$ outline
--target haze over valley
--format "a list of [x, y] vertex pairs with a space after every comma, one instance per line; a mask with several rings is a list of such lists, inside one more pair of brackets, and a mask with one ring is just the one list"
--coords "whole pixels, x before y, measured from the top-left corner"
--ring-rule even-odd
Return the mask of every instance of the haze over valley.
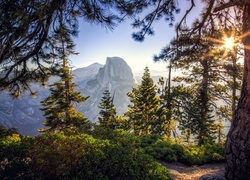
[[[111, 94], [114, 98], [114, 104], [116, 108], [117, 115], [120, 115], [126, 111], [130, 102], [127, 93], [131, 91], [132, 87], [136, 87], [141, 80], [143, 74], [143, 70], [133, 73], [130, 67], [126, 62], [126, 61], [119, 57], [107, 57], [106, 64], [103, 65], [98, 63], [94, 63], [86, 67], [74, 69], [72, 73], [74, 78], [74, 82], [78, 85], [77, 90], [81, 92], [85, 96], [91, 96], [86, 102], [77, 105], [77, 109], [84, 114], [85, 117], [92, 122], [96, 122], [98, 118], [100, 109], [97, 107], [106, 88], [109, 89]], [[37, 129], [42, 128], [45, 117], [43, 116], [44, 112], [40, 110], [41, 106], [40, 102], [44, 100], [50, 94], [49, 87], [42, 87], [34, 83], [31, 88], [38, 91], [38, 97], [33, 97], [28, 93], [24, 94], [20, 99], [15, 99], [9, 95], [9, 92], [4, 91], [0, 93], [0, 125], [4, 126], [8, 128], [14, 127], [18, 128], [19, 132], [26, 135], [38, 135]], [[156, 84], [159, 78], [159, 77], [166, 76], [167, 72], [157, 71], [151, 71], [151, 76]], [[56, 78], [50, 78], [49, 83], [50, 84], [58, 79]]]

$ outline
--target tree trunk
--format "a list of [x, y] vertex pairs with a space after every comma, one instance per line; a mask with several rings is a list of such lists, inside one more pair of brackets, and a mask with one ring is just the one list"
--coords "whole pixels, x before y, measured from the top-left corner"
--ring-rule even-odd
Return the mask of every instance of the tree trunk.
[[232, 66], [233, 73], [232, 71], [233, 79], [232, 94], [232, 119], [233, 121], [236, 107], [236, 98], [237, 82], [237, 73], [238, 75], [236, 66], [237, 54], [237, 50], [236, 48], [238, 47], [234, 47], [233, 49], [232, 62], [233, 63]]
[[245, 54], [244, 59], [244, 70], [243, 81], [240, 99], [236, 110], [235, 115], [233, 120], [227, 137], [226, 146], [226, 158], [227, 162], [225, 175], [226, 179], [235, 180], [250, 180], [250, 48], [249, 50], [250, 44], [250, 37], [248, 33], [250, 32], [250, 6], [245, 6], [243, 11], [243, 35], [246, 35], [243, 39], [244, 49]]
[[201, 61], [202, 69], [203, 69], [201, 87], [199, 93], [200, 91], [199, 97], [200, 95], [201, 112], [200, 117], [199, 127], [198, 141], [198, 145], [200, 145], [204, 144], [205, 140], [208, 136], [209, 133], [208, 132], [207, 122], [208, 118], [207, 116], [208, 112], [208, 99], [209, 101], [208, 94], [208, 79], [209, 79], [208, 75], [209, 67], [208, 63], [208, 59], [205, 59]]

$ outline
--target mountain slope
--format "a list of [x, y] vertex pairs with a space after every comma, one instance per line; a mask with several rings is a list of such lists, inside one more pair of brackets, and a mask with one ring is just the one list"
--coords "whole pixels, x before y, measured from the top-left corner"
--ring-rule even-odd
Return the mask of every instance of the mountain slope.
[[87, 118], [93, 122], [96, 122], [98, 118], [99, 112], [100, 111], [97, 107], [100, 102], [100, 100], [103, 95], [104, 90], [107, 88], [110, 90], [110, 94], [114, 97], [114, 104], [117, 110], [117, 114], [121, 114], [126, 110], [129, 103], [129, 99], [126, 94], [137, 84], [133, 76], [131, 69], [123, 59], [116, 57], [109, 58], [108, 56], [105, 66], [99, 69], [99, 71], [96, 76], [91, 79], [86, 83], [79, 82], [79, 90], [86, 96], [91, 96], [83, 105], [78, 107], [79, 110], [84, 113]]
[[[77, 89], [79, 91], [85, 96], [91, 96], [86, 102], [81, 105], [77, 105], [78, 110], [84, 113], [84, 114], [91, 122], [97, 122], [99, 111], [98, 105], [105, 89], [105, 88], [109, 88], [112, 96], [114, 96], [114, 104], [117, 109], [117, 113], [120, 114], [126, 110], [129, 103], [129, 100], [126, 94], [133, 89], [131, 88], [136, 85], [131, 69], [123, 59], [116, 57], [108, 58], [105, 65], [103, 65], [96, 63], [86, 67], [73, 70], [74, 82], [79, 85]], [[30, 135], [37, 135], [37, 129], [43, 127], [42, 123], [44, 122], [45, 118], [43, 115], [43, 111], [40, 110], [41, 107], [40, 102], [48, 96], [50, 92], [48, 87], [44, 88], [34, 84], [32, 88], [38, 90], [38, 95], [35, 99], [28, 94], [26, 94], [20, 99], [14, 99], [8, 95], [8, 92], [0, 92], [0, 125], [4, 126], [8, 128], [16, 126], [21, 134]], [[51, 78], [50, 83], [56, 80], [58, 78]]]

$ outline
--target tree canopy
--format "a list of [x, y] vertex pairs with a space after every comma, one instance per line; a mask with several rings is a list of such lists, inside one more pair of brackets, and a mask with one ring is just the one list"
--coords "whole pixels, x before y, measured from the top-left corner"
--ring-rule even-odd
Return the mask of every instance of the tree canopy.
[[[51, 41], [57, 29], [59, 19], [58, 12], [63, 12], [63, 22], [68, 28], [72, 36], [77, 36], [78, 18], [88, 21], [100, 24], [111, 29], [116, 23], [121, 22], [125, 17], [129, 16], [133, 18], [132, 27], [141, 29], [132, 35], [135, 40], [142, 41], [146, 35], [153, 35], [153, 22], [164, 18], [172, 27], [175, 20], [175, 13], [180, 12], [180, 6], [178, 0], [155, 1], [137, 0], [132, 1], [120, 0], [100, 1], [60, 0], [46, 0], [42, 1], [34, 0], [27, 1], [23, 0], [15, 1], [10, 0], [0, 1], [0, 38], [1, 42], [0, 49], [0, 85], [1, 89], [7, 89], [11, 91], [18, 91], [22, 92], [29, 88], [29, 83], [37, 81], [42, 82], [46, 81], [50, 75], [53, 75], [51, 68], [57, 55], [54, 53], [55, 49], [55, 42]], [[235, 21], [242, 22], [240, 38], [244, 46], [244, 71], [240, 98], [230, 130], [227, 138], [226, 149], [227, 164], [226, 175], [226, 179], [249, 179], [250, 175], [249, 167], [250, 167], [249, 155], [250, 143], [250, 84], [250, 38], [249, 34], [250, 30], [250, 0], [201, 0], [204, 4], [204, 8], [199, 18], [194, 22], [192, 26], [188, 27], [185, 20], [196, 4], [197, 0], [190, 0], [190, 5], [182, 18], [176, 26], [177, 38], [183, 35], [188, 36], [195, 35], [196, 39], [194, 43], [193, 50], [198, 46], [195, 45], [202, 45], [202, 39], [205, 37], [204, 30], [211, 29], [209, 36], [210, 38], [214, 33], [216, 28], [227, 30], [229, 27], [233, 27]]]
[[[195, 50], [198, 45], [202, 45], [202, 40], [205, 38], [213, 37], [216, 29], [220, 29], [226, 33], [231, 27], [235, 27], [234, 22], [242, 22], [239, 27], [240, 31], [239, 40], [243, 43], [244, 49], [244, 64], [242, 85], [240, 98], [234, 116], [227, 138], [226, 145], [226, 158], [227, 162], [225, 175], [226, 179], [249, 179], [250, 174], [249, 170], [250, 164], [249, 158], [250, 140], [250, 102], [250, 67], [250, 38], [249, 34], [250, 30], [250, 25], [249, 21], [250, 17], [250, 0], [230, 0], [226, 1], [222, 0], [207, 0], [201, 1], [204, 3], [204, 7], [199, 18], [198, 17], [190, 28], [186, 23], [186, 19], [195, 6], [197, 1], [191, 0], [190, 5], [181, 20], [177, 23], [176, 28], [177, 39], [182, 35], [189, 37], [193, 35], [197, 38], [196, 39], [191, 50]], [[152, 26], [153, 22], [164, 18], [169, 21], [169, 25], [173, 25], [174, 18], [173, 11], [178, 12], [178, 0], [169, 0], [165, 1], [156, 1], [154, 8], [141, 18], [138, 18], [133, 27], [140, 28], [140, 30], [134, 34], [135, 40], [142, 41], [146, 35], [150, 35], [154, 34]], [[208, 29], [211, 30], [209, 35], [203, 33]], [[222, 45], [224, 41], [216, 41]], [[178, 48], [176, 55], [178, 55]]]
[[29, 82], [41, 82], [42, 84], [46, 82], [50, 75], [53, 75], [53, 68], [55, 59], [58, 58], [56, 43], [58, 42], [52, 40], [56, 34], [61, 20], [72, 37], [76, 37], [78, 33], [79, 20], [98, 24], [111, 29], [113, 28], [126, 17], [133, 15], [135, 8], [137, 12], [141, 10], [145, 2], [139, 1], [133, 1], [133, 2], [121, 0], [101, 1], [61, 0], [45, 0], [41, 1], [35, 0], [21, 0], [15, 1], [9, 0], [5, 0], [0, 2], [0, 72], [0, 85], [1, 89], [7, 89], [11, 91], [17, 91], [21, 93], [26, 90], [30, 90]]

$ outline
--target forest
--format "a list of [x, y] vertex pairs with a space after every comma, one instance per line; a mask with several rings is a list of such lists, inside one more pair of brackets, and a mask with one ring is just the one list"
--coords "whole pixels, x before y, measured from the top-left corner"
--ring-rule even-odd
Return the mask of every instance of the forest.
[[[112, 97], [108, 89], [103, 92], [103, 96], [99, 104], [100, 116], [97, 123], [93, 123], [85, 118], [83, 114], [75, 109], [72, 102], [80, 102], [87, 99], [74, 90], [75, 84], [72, 83], [70, 73], [65, 73], [65, 78], [69, 77], [53, 84], [51, 91], [51, 95], [42, 102], [43, 108], [46, 118], [44, 124], [47, 128], [39, 129], [41, 135], [33, 137], [19, 135], [16, 129], [8, 129], [1, 127], [1, 179], [8, 179], [34, 179], [139, 179], [171, 179], [168, 171], [165, 166], [161, 165], [160, 161], [173, 163], [178, 162], [188, 165], [201, 165], [207, 163], [225, 162], [225, 135], [223, 131], [222, 118], [226, 121], [231, 121], [233, 111], [227, 110], [228, 114], [223, 117], [221, 111], [225, 106], [217, 107], [209, 111], [209, 106], [216, 106], [216, 103], [207, 103], [207, 109], [202, 109], [200, 103], [204, 101], [198, 98], [204, 94], [200, 89], [199, 82], [193, 83], [189, 86], [182, 84], [170, 87], [164, 82], [164, 78], [159, 78], [158, 87], [150, 76], [149, 68], [145, 67], [141, 83], [128, 94], [131, 103], [123, 116], [117, 116]], [[66, 79], [70, 88], [68, 97], [74, 97], [71, 102], [67, 104], [65, 84]], [[224, 99], [231, 103], [231, 95]], [[214, 97], [207, 102], [212, 102]]]
[[[99, 123], [93, 123], [75, 108], [75, 103], [84, 103], [88, 98], [76, 91], [76, 85], [72, 80], [70, 57], [77, 54], [74, 50], [75, 43], [72, 39], [78, 32], [79, 20], [95, 23], [111, 29], [127, 18], [133, 20], [132, 27], [140, 30], [131, 36], [137, 41], [143, 41], [146, 36], [154, 34], [153, 23], [163, 19], [172, 27], [175, 20], [175, 14], [179, 13], [181, 7], [178, 0], [156, 1], [135, 1], [113, 0], [109, 1], [49, 0], [13, 1], [7, 0], [0, 3], [0, 37], [1, 41], [0, 58], [0, 90], [8, 90], [15, 97], [21, 97], [23, 93], [29, 91], [33, 96], [37, 93], [30, 87], [30, 83], [35, 82], [45, 86], [50, 76], [58, 76], [60, 80], [50, 85], [50, 94], [42, 103], [45, 119], [44, 124], [46, 128], [40, 129], [41, 135], [35, 137], [21, 136], [16, 129], [0, 128], [0, 179], [171, 179], [169, 172], [165, 166], [161, 165], [160, 161], [184, 163], [188, 165], [198, 165], [206, 163], [225, 161], [225, 179], [249, 179], [250, 119], [250, 91], [249, 87], [250, 79], [250, 39], [249, 34], [250, 4], [248, 0], [223, 1], [219, 0], [203, 1], [204, 7], [199, 18], [195, 20], [191, 26], [186, 25], [186, 19], [195, 5], [196, 0], [190, 0], [190, 5], [183, 17], [176, 25], [176, 38], [166, 45], [159, 54], [154, 56], [154, 61], [165, 61], [168, 65], [169, 77], [163, 77], [155, 84], [150, 76], [149, 68], [145, 67], [141, 83], [127, 94], [130, 99], [130, 104], [127, 111], [121, 116], [117, 116], [112, 96], [107, 88], [104, 92], [99, 105], [100, 111]], [[177, 77], [171, 77], [172, 68], [180, 70], [183, 74]], [[226, 138], [224, 127], [225, 123], [230, 124], [230, 128]]]

